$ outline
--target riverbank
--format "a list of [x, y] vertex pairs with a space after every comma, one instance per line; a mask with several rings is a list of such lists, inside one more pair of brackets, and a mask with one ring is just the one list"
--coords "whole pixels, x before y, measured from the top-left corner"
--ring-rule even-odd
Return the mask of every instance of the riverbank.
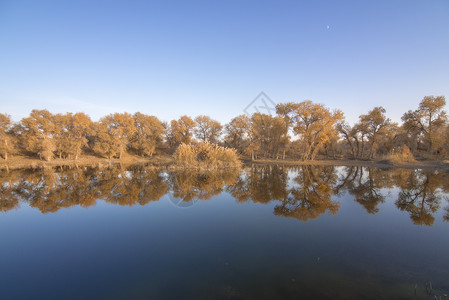
[[[95, 156], [86, 155], [77, 160], [61, 159], [56, 159], [49, 161], [44, 161], [34, 158], [19, 156], [14, 156], [6, 161], [0, 159], [0, 169], [33, 169], [59, 167], [63, 166], [70, 167], [79, 167], [83, 166], [90, 167], [105, 167], [115, 164], [129, 165], [138, 164], [143, 164], [161, 167], [173, 167], [174, 161], [171, 155], [156, 155], [150, 158], [144, 158], [136, 156], [127, 155], [121, 159], [108, 159]], [[389, 168], [423, 169], [430, 170], [441, 170], [449, 173], [449, 160], [439, 161], [421, 161], [398, 163], [400, 162], [380, 161], [352, 160], [346, 159], [328, 159], [308, 161], [304, 161], [288, 159], [284, 160], [265, 160], [267, 159], [253, 160], [243, 158], [242, 161], [246, 164], [293, 165], [291, 166], [310, 165], [339, 166], [361, 166], [366, 167]]]
[[60, 166], [69, 167], [104, 167], [116, 164], [130, 165], [137, 164], [145, 164], [157, 166], [170, 166], [173, 162], [173, 158], [168, 155], [157, 155], [150, 158], [144, 158], [136, 156], [127, 155], [121, 159], [108, 159], [100, 157], [88, 155], [84, 155], [77, 160], [65, 159], [56, 159], [49, 161], [45, 161], [34, 158], [19, 156], [12, 157], [6, 161], [4, 160], [0, 160], [0, 169], [34, 169], [45, 168], [62, 167]]
[[330, 159], [306, 161], [296, 160], [266, 160], [262, 159], [260, 160], [244, 160], [245, 163], [250, 164], [262, 164], [285, 165], [313, 165], [336, 166], [355, 166], [383, 168], [397, 168], [414, 169], [437, 170], [441, 170], [449, 173], [449, 160], [439, 161], [431, 161], [399, 162], [393, 162], [384, 160], [380, 161], [355, 160], [343, 159]]

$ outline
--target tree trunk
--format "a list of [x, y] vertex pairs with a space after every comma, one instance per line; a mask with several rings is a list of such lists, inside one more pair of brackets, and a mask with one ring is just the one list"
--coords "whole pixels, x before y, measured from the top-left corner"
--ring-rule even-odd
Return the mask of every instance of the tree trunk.
[[361, 149], [361, 158], [364, 158], [364, 150], [365, 146], [364, 142], [364, 138], [362, 136]]
[[354, 157], [358, 159], [360, 156], [360, 143], [358, 139], [357, 138], [355, 139], [357, 148], [356, 157]]
[[371, 144], [370, 150], [368, 158], [370, 161], [372, 158], [373, 150], [374, 146], [374, 142], [372, 143]]
[[317, 155], [321, 145], [321, 143], [320, 143], [318, 144], [317, 144], [311, 155], [311, 159], [314, 160], [316, 156]]
[[8, 142], [7, 138], [4, 139], [5, 147], [4, 156], [5, 160], [8, 160]]
[[313, 144], [312, 144], [308, 146], [307, 146], [306, 150], [303, 156], [303, 160], [307, 160], [311, 157], [310, 156], [312, 150]]

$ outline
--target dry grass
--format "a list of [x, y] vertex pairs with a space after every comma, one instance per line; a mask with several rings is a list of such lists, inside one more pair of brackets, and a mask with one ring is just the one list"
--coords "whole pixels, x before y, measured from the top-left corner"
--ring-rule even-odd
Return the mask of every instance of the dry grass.
[[166, 166], [173, 163], [173, 158], [168, 155], [155, 155], [150, 158], [144, 158], [132, 155], [125, 155], [120, 159], [110, 159], [112, 160], [90, 155], [83, 155], [78, 160], [66, 159], [54, 159], [50, 161], [45, 161], [34, 158], [23, 156], [16, 156], [12, 156], [7, 160], [0, 159], [0, 170], [5, 169], [23, 169], [30, 168], [35, 169], [48, 168], [62, 166], [66, 166], [70, 167], [75, 166], [82, 166], [101, 167], [108, 166], [112, 164], [122, 164], [126, 165], [137, 164], [147, 164], [157, 166]]
[[181, 144], [176, 151], [174, 155], [174, 160], [177, 166], [180, 166], [186, 168], [209, 169], [236, 167], [241, 167], [242, 164], [235, 149], [226, 148], [207, 142], [202, 142], [196, 145], [190, 144]]
[[382, 158], [383, 161], [386, 161], [393, 164], [416, 163], [416, 161], [413, 155], [410, 150], [407, 146], [403, 145], [394, 149], [387, 155]]

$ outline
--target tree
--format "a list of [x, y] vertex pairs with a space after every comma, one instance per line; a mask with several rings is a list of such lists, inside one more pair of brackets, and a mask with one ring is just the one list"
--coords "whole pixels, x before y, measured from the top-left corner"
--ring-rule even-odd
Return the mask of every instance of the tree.
[[343, 121], [337, 123], [336, 128], [338, 131], [343, 137], [349, 146], [351, 151], [352, 157], [354, 159], [358, 158], [359, 152], [359, 145], [358, 132], [356, 126], [352, 127], [347, 123], [342, 120]]
[[332, 112], [321, 104], [316, 104], [309, 100], [298, 103], [291, 102], [277, 105], [276, 110], [278, 114], [288, 119], [289, 123], [292, 127], [293, 133], [299, 136], [304, 141], [304, 149], [302, 157], [303, 160], [313, 160], [325, 143], [329, 142], [337, 133], [335, 126], [336, 123], [343, 119], [343, 113], [338, 110]]
[[[341, 121], [337, 123], [336, 128], [350, 148], [353, 159], [365, 157], [365, 150], [366, 142], [368, 142], [369, 150], [368, 158], [373, 159], [377, 149], [380, 144], [392, 143], [391, 139], [394, 139], [394, 133], [392, 130], [396, 128], [385, 115], [386, 110], [382, 107], [375, 107], [366, 114], [359, 116], [359, 122], [355, 124], [352, 127], [341, 119]], [[387, 135], [389, 139], [385, 139]]]
[[134, 114], [134, 124], [136, 128], [135, 134], [132, 136], [130, 146], [135, 150], [138, 155], [143, 156], [152, 156], [156, 148], [156, 145], [162, 140], [162, 136], [164, 132], [164, 128], [160, 120], [154, 116], [149, 116], [138, 112]]
[[425, 96], [419, 105], [418, 109], [414, 111], [410, 110], [403, 115], [402, 118], [404, 128], [418, 139], [418, 144], [421, 139], [428, 153], [434, 152], [435, 151], [444, 144], [444, 140], [438, 132], [445, 126], [447, 119], [447, 114], [443, 109], [446, 104], [445, 97], [443, 96]]
[[83, 147], [87, 146], [87, 135], [90, 131], [92, 121], [85, 113], [78, 113], [74, 114], [70, 113], [66, 113], [65, 115], [60, 114], [54, 115], [54, 122], [55, 126], [54, 137], [56, 149], [56, 152], [59, 158], [73, 158], [76, 160], [80, 156]]
[[283, 117], [279, 116], [274, 117], [270, 115], [258, 113], [252, 114], [250, 134], [252, 143], [255, 144], [255, 149], [259, 149], [265, 157], [276, 157], [282, 149], [283, 152], [289, 139], [287, 134], [288, 132], [288, 125]]
[[376, 147], [379, 142], [380, 138], [387, 133], [388, 126], [391, 124], [390, 120], [386, 118], [385, 114], [386, 110], [382, 107], [376, 107], [369, 111], [368, 114], [360, 116], [360, 122], [363, 133], [367, 135], [370, 145], [370, 151], [368, 157], [370, 159], [372, 159], [375, 153]]
[[191, 141], [195, 124], [195, 122], [188, 116], [184, 115], [177, 120], [172, 120], [169, 127], [167, 129], [167, 141], [170, 146], [173, 150], [177, 148], [181, 143], [189, 144]]
[[223, 127], [218, 121], [211, 119], [209, 116], [201, 115], [195, 118], [196, 127], [195, 128], [195, 136], [201, 141], [208, 141], [212, 143], [217, 143], [219, 137], [221, 133]]
[[0, 154], [6, 161], [8, 158], [8, 154], [11, 152], [12, 148], [12, 144], [11, 137], [9, 133], [12, 124], [10, 115], [5, 114], [1, 114], [0, 112]]
[[94, 150], [103, 155], [105, 155], [110, 159], [116, 156], [121, 159], [126, 150], [131, 138], [136, 133], [136, 128], [134, 125], [134, 117], [128, 113], [114, 113], [102, 118], [95, 126], [96, 135]]
[[224, 138], [226, 146], [237, 149], [240, 153], [244, 152], [244, 151], [248, 144], [248, 133], [250, 129], [251, 124], [250, 123], [250, 119], [245, 115], [239, 115], [231, 120], [230, 122], [225, 125], [225, 136]]
[[89, 116], [83, 113], [77, 113], [73, 115], [70, 113], [67, 114], [66, 132], [65, 136], [67, 137], [66, 150], [65, 150], [69, 158], [77, 159], [81, 153], [83, 147], [87, 146], [87, 135], [92, 133], [91, 126], [92, 128], [92, 122]]
[[39, 156], [40, 159], [51, 160], [53, 157], [53, 151], [56, 149], [54, 135], [55, 137], [55, 129], [54, 116], [47, 110], [32, 110], [29, 117], [22, 119], [21, 124], [17, 132], [20, 133], [21, 138], [21, 142], [25, 149], [30, 152]]

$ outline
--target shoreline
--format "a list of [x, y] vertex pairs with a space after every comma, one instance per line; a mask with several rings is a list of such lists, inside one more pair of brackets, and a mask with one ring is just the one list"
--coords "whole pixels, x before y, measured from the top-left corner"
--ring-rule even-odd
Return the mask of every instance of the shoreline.
[[[29, 169], [54, 168], [57, 167], [105, 167], [117, 164], [127, 165], [142, 164], [158, 167], [166, 167], [175, 168], [173, 158], [168, 155], [156, 155], [150, 158], [144, 158], [136, 156], [127, 156], [120, 159], [110, 159], [93, 156], [84, 156], [77, 160], [60, 159], [56, 159], [49, 161], [44, 161], [34, 158], [19, 156], [13, 157], [6, 161], [0, 159], [0, 170]], [[253, 160], [246, 158], [240, 159], [244, 165], [256, 164], [261, 165], [280, 165], [293, 166], [310, 165], [333, 166], [356, 166], [382, 168], [424, 169], [425, 170], [441, 170], [449, 173], [449, 161], [419, 161], [407, 163], [398, 163], [386, 161], [372, 161], [344, 159], [328, 159], [308, 161], [292, 160], [269, 160], [265, 159], [257, 160]]]
[[248, 160], [243, 161], [247, 164], [254, 164], [277, 165], [289, 165], [293, 166], [310, 165], [335, 166], [360, 166], [364, 167], [385, 168], [419, 169], [430, 170], [439, 170], [444, 171], [449, 173], [449, 161], [418, 161], [410, 163], [405, 162], [403, 163], [396, 163], [383, 160], [384, 161], [370, 161], [362, 160], [340, 159], [329, 159], [319, 160], [307, 161], [279, 160], [265, 160], [255, 160], [254, 161]]
[[65, 159], [54, 159], [50, 161], [45, 161], [34, 158], [19, 156], [12, 157], [6, 161], [4, 160], [0, 160], [0, 170], [33, 169], [64, 167], [106, 167], [112, 165], [120, 164], [124, 165], [143, 164], [158, 166], [169, 166], [174, 162], [170, 155], [157, 155], [150, 158], [144, 158], [136, 156], [127, 156], [120, 159], [110, 159], [93, 156], [84, 156], [77, 160]]

